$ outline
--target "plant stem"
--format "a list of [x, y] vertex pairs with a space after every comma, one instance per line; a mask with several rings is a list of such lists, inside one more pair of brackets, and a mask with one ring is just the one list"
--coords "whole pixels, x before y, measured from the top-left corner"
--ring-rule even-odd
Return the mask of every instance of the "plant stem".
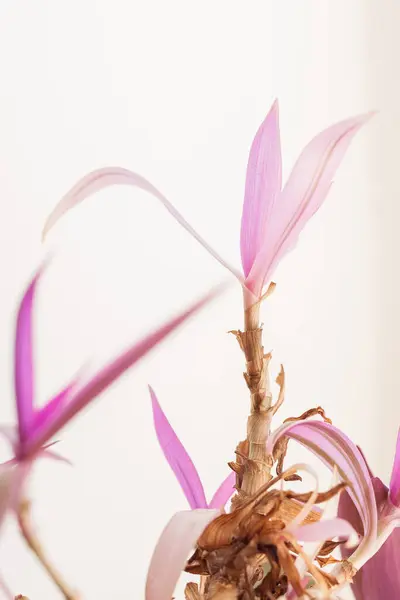
[[[283, 401], [284, 391], [284, 373], [282, 369], [277, 381], [281, 389], [277, 402], [272, 407], [272, 396], [270, 385], [268, 368], [271, 358], [271, 354], [264, 354], [264, 349], [262, 343], [262, 329], [260, 325], [260, 300], [244, 312], [244, 331], [233, 331], [246, 359], [246, 369], [244, 377], [250, 392], [250, 413], [247, 420], [247, 433], [246, 440], [239, 443], [236, 453], [237, 457], [236, 463], [229, 463], [237, 475], [236, 485], [238, 490], [238, 495], [233, 498], [231, 510], [238, 509], [249, 496], [254, 496], [259, 489], [271, 481], [271, 468], [273, 464], [273, 458], [267, 454], [266, 448], [272, 417]], [[205, 585], [201, 586], [204, 596], [204, 600], [237, 600], [240, 594], [241, 584], [221, 578], [220, 574], [208, 576], [208, 586], [205, 594]], [[248, 564], [246, 572], [247, 579], [256, 572], [256, 568]], [[263, 507], [260, 503], [255, 510], [263, 514]], [[265, 297], [275, 288], [273, 283]]]
[[77, 592], [71, 589], [54, 566], [50, 562], [45, 553], [32, 526], [30, 515], [30, 509], [31, 503], [27, 500], [23, 500], [19, 506], [18, 515], [18, 519], [20, 530], [27, 544], [39, 561], [47, 573], [63, 595], [66, 600], [79, 600], [80, 598]]
[[246, 371], [244, 375], [251, 397], [250, 413], [247, 423], [247, 435], [246, 442], [241, 444], [244, 450], [241, 454], [242, 472], [240, 479], [240, 489], [247, 495], [252, 495], [263, 485], [271, 479], [272, 458], [266, 453], [266, 444], [270, 430], [272, 415], [271, 407], [272, 399], [268, 369], [271, 357], [270, 353], [265, 355], [262, 343], [262, 329], [259, 323], [260, 303], [256, 303], [245, 311], [245, 328], [243, 332], [239, 331], [235, 332], [239, 344], [245, 355], [246, 361]]

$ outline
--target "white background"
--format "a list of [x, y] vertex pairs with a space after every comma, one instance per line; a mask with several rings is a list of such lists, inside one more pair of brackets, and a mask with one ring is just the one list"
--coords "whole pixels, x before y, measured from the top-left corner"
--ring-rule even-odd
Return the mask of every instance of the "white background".
[[[1, 265], [0, 330], [1, 422], [14, 420], [12, 373], [14, 315], [21, 292], [45, 251], [56, 250], [56, 256], [41, 285], [37, 299], [35, 342], [38, 404], [58, 390], [88, 357], [101, 361], [180, 308], [228, 274], [146, 194], [120, 188], [104, 191], [70, 214], [42, 246], [39, 240], [44, 219], [56, 202], [78, 178], [91, 169], [112, 164], [130, 168], [146, 176], [166, 194], [205, 238], [230, 260], [239, 264], [239, 226], [247, 156], [252, 137], [276, 95], [280, 100], [285, 175], [303, 145], [321, 129], [342, 118], [375, 108], [381, 112], [356, 138], [340, 170], [329, 199], [274, 276], [279, 287], [263, 309], [266, 349], [274, 349], [274, 372], [283, 361], [287, 372], [287, 403], [279, 415], [283, 418], [318, 404], [363, 447], [375, 472], [387, 482], [400, 418], [398, 363], [400, 333], [398, 269], [398, 140], [400, 132], [398, 73], [398, 42], [399, 4], [388, 0], [242, 1], [132, 0], [4, 1], [0, 5], [0, 257]], [[145, 573], [154, 543], [169, 515], [187, 504], [156, 443], [146, 385], [150, 381], [171, 421], [195, 461], [210, 496], [226, 473], [237, 441], [244, 436], [248, 399], [242, 376], [243, 360], [234, 339], [225, 333], [242, 325], [240, 289], [236, 286], [147, 359], [68, 427], [58, 448], [76, 464], [74, 469], [54, 464], [38, 463], [31, 488], [35, 517], [43, 541], [66, 576], [88, 600], [143, 598]], [[0, 543], [0, 568], [15, 592], [27, 594], [31, 600], [52, 600], [59, 596], [18, 538], [16, 526], [10, 520]]]

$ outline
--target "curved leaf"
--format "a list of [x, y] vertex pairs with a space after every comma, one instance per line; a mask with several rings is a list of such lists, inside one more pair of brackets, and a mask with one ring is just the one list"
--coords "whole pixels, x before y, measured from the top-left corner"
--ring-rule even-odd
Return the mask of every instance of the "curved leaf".
[[145, 596], [145, 600], [171, 600], [177, 582], [185, 566], [189, 553], [195, 546], [198, 539], [208, 524], [220, 514], [219, 510], [198, 509], [198, 510], [178, 512], [171, 519], [165, 528], [160, 537], [153, 554], [147, 576]]
[[202, 483], [195, 467], [190, 457], [171, 426], [160, 405], [153, 389], [149, 386], [151, 398], [155, 428], [158, 440], [165, 457], [174, 473], [192, 509], [201, 508], [207, 508], [207, 503]]
[[42, 238], [44, 239], [50, 230], [64, 214], [90, 196], [100, 190], [113, 185], [129, 185], [143, 190], [157, 198], [180, 225], [185, 229], [219, 262], [239, 279], [243, 283], [243, 278], [240, 272], [235, 268], [231, 266], [201, 237], [162, 193], [146, 179], [140, 175], [130, 170], [118, 167], [106, 167], [90, 172], [79, 181], [60, 201], [55, 207], [47, 219], [43, 231]]
[[330, 540], [334, 538], [354, 538], [354, 536], [358, 537], [354, 529], [347, 520], [339, 518], [323, 520], [313, 523], [299, 526], [290, 529], [291, 533], [295, 536], [297, 540], [305, 542], [313, 542]]
[[362, 519], [364, 537], [356, 553], [362, 553], [365, 547], [370, 545], [371, 541], [376, 539], [377, 531], [377, 512], [374, 491], [366, 464], [358, 448], [345, 434], [335, 427], [324, 422], [312, 421], [292, 422], [284, 424], [273, 433], [268, 440], [267, 449], [272, 454], [273, 446], [284, 436], [294, 439], [310, 450], [316, 455], [332, 470], [336, 467], [342, 480], [350, 483], [349, 493]]

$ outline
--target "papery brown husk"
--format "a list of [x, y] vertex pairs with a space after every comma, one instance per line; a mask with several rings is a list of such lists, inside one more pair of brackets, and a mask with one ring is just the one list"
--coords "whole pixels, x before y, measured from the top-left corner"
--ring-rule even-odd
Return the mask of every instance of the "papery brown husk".
[[[205, 595], [199, 598], [209, 600], [220, 599], [219, 593], [233, 595], [232, 586], [236, 589], [236, 598], [246, 600], [278, 598], [290, 584], [299, 596], [306, 593], [302, 580], [295, 566], [295, 558], [302, 552], [301, 547], [286, 530], [286, 526], [296, 517], [311, 494], [298, 494], [290, 490], [269, 489], [280, 477], [276, 477], [260, 492], [230, 513], [221, 515], [209, 524], [199, 539], [197, 549], [188, 562], [186, 572], [209, 577]], [[339, 543], [329, 541], [323, 544], [316, 560], [321, 567], [337, 561], [329, 555]], [[337, 584], [336, 579], [322, 571], [315, 565], [312, 569], [312, 575], [329, 587]], [[343, 490], [342, 483], [325, 492], [317, 495], [316, 501], [323, 502]], [[312, 511], [302, 523], [315, 522], [321, 517], [319, 511]], [[262, 501], [265, 514], [255, 513], [255, 506]], [[268, 573], [263, 575], [263, 566], [268, 566]], [[192, 600], [200, 600], [195, 596]]]

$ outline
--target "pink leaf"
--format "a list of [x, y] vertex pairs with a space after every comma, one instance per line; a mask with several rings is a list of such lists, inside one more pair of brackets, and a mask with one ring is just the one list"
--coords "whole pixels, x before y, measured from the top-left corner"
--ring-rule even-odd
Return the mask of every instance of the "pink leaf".
[[33, 417], [34, 383], [33, 371], [32, 324], [32, 316], [33, 302], [37, 283], [39, 279], [41, 272], [39, 271], [30, 283], [21, 301], [18, 312], [16, 326], [14, 369], [16, 403], [18, 420], [18, 429], [20, 441], [24, 441], [27, 438]]
[[357, 447], [359, 451], [363, 458], [368, 470], [369, 474], [372, 480], [373, 477], [374, 479], [374, 475], [371, 469], [363, 451], [362, 451], [361, 447], [357, 445]]
[[[379, 600], [397, 598], [400, 588], [400, 529], [394, 529], [388, 538], [378, 550], [361, 568], [353, 578], [352, 589], [356, 600]], [[357, 531], [361, 534], [362, 526], [358, 512], [348, 493], [344, 492], [340, 496], [339, 514], [349, 521]], [[386, 503], [388, 496], [388, 488], [377, 478], [373, 478], [372, 482], [374, 488], [377, 506], [380, 511]], [[348, 559], [350, 554], [349, 550], [342, 548], [343, 557]]]
[[242, 262], [245, 278], [249, 274], [258, 253], [262, 247], [265, 240], [265, 232], [277, 197], [281, 190], [281, 174], [282, 170], [279, 125], [278, 103], [276, 100], [257, 133], [251, 147], [248, 161], [240, 240]]
[[220, 286], [208, 294], [174, 318], [145, 337], [121, 354], [78, 389], [74, 391], [68, 401], [64, 406], [62, 412], [54, 412], [52, 419], [34, 432], [22, 449], [24, 456], [31, 456], [78, 413], [115, 381], [126, 371], [179, 326], [222, 291], [224, 288]]
[[207, 503], [201, 481], [197, 471], [191, 459], [167, 419], [160, 405], [153, 389], [149, 386], [152, 404], [155, 429], [160, 446], [182, 489], [192, 509], [201, 508], [207, 508]]
[[273, 271], [284, 254], [293, 248], [296, 242], [299, 234], [307, 222], [320, 207], [327, 195], [335, 173], [354, 135], [372, 114], [368, 114], [340, 122], [330, 127], [319, 134], [306, 146], [295, 165], [289, 178], [281, 194], [274, 204], [265, 233], [264, 241], [250, 272], [244, 283], [254, 294], [261, 295], [262, 288], [270, 279]]
[[313, 452], [332, 470], [336, 466], [341, 479], [350, 482], [349, 493], [354, 502], [362, 520], [364, 537], [359, 547], [360, 552], [377, 536], [377, 512], [374, 491], [366, 464], [360, 452], [356, 446], [343, 432], [329, 424], [317, 421], [288, 422], [271, 434], [266, 448], [271, 455], [273, 448], [279, 439], [286, 436], [299, 442]]
[[176, 585], [190, 552], [195, 546], [198, 539], [208, 524], [220, 514], [219, 510], [196, 509], [198, 510], [178, 512], [172, 517], [162, 533], [153, 554], [147, 576], [145, 596], [145, 600], [171, 600]]
[[394, 461], [391, 478], [390, 485], [390, 500], [395, 506], [400, 508], [400, 431], [399, 429], [397, 440], [395, 456]]
[[209, 504], [209, 508], [221, 508], [225, 506], [228, 501], [235, 491], [236, 477], [235, 473], [232, 471], [222, 483], [217, 490], [211, 500]]
[[399, 597], [400, 583], [400, 529], [395, 529], [377, 553], [358, 571], [353, 580], [352, 590], [355, 596], [356, 600], [391, 600]]
[[[39, 427], [58, 410], [59, 412], [74, 384], [70, 385], [59, 394], [43, 408], [36, 410], [34, 406], [34, 376], [32, 327], [34, 299], [37, 285], [44, 270], [44, 264], [31, 282], [21, 302], [18, 314], [16, 326], [15, 359], [15, 389], [18, 418], [18, 428], [20, 445], [24, 445], [32, 432]], [[14, 442], [14, 448], [18, 448]]]
[[299, 540], [305, 542], [325, 541], [337, 538], [344, 538], [348, 539], [357, 535], [354, 529], [346, 520], [339, 518], [333, 518], [335, 519], [323, 520], [318, 522], [305, 525], [301, 525], [293, 528], [288, 527], [291, 533]]
[[58, 394], [49, 401], [45, 406], [38, 410], [35, 414], [35, 418], [33, 422], [33, 432], [41, 428], [53, 418], [57, 414], [61, 413], [66, 403], [72, 394], [72, 390], [77, 386], [76, 382], [72, 382], [74, 383], [68, 385]]
[[66, 194], [56, 206], [46, 221], [43, 232], [43, 239], [62, 216], [71, 209], [96, 192], [107, 187], [114, 185], [129, 185], [143, 190], [149, 193], [158, 199], [179, 224], [185, 229], [218, 261], [226, 268], [230, 271], [243, 283], [243, 278], [241, 274], [236, 268], [232, 267], [200, 236], [161, 192], [147, 180], [140, 175], [127, 169], [116, 167], [105, 167], [91, 172], [78, 181], [76, 185]]

